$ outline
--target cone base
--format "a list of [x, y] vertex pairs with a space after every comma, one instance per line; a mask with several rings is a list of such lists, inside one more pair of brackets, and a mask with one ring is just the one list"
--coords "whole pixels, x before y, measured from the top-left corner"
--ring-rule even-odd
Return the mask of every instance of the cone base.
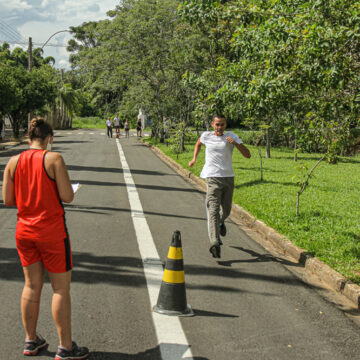
[[187, 307], [185, 310], [181, 311], [168, 310], [161, 308], [157, 305], [156, 304], [153, 308], [153, 311], [160, 314], [171, 316], [193, 316], [195, 315], [193, 311], [189, 305], [187, 305]]

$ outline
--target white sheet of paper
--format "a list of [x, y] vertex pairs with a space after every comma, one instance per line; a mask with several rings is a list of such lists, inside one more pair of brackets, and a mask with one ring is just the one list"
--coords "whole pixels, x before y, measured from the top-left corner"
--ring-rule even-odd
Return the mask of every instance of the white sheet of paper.
[[81, 185], [79, 184], [81, 183], [75, 183], [77, 184], [72, 184], [72, 188], [74, 193], [76, 193], [79, 189]]

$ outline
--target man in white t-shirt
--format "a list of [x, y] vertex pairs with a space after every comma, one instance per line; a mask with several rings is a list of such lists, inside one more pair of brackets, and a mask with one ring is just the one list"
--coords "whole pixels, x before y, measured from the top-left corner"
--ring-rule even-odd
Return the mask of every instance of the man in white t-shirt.
[[112, 126], [113, 124], [109, 116], [108, 119], [106, 121], [107, 132], [107, 136], [112, 138]]
[[201, 177], [206, 179], [207, 184], [206, 203], [209, 239], [211, 244], [210, 251], [214, 258], [221, 258], [221, 248], [222, 242], [219, 235], [225, 236], [226, 232], [225, 219], [230, 215], [232, 204], [232, 199], [234, 187], [234, 173], [232, 165], [232, 157], [234, 146], [246, 159], [251, 157], [249, 149], [243, 144], [241, 139], [237, 135], [232, 132], [225, 132], [226, 126], [226, 120], [224, 116], [220, 115], [214, 115], [212, 123], [213, 131], [204, 131], [195, 144], [193, 159], [188, 163], [191, 168], [195, 163], [198, 155], [201, 149], [201, 145], [205, 144], [205, 163], [200, 175]]

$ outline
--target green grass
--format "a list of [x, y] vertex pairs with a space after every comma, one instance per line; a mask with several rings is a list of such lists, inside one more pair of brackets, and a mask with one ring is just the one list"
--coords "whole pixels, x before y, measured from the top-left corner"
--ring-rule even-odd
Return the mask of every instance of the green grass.
[[[297, 163], [293, 159], [293, 152], [288, 149], [271, 149], [271, 159], [265, 159], [265, 149], [260, 147], [263, 155], [263, 168], [264, 180], [260, 183], [260, 157], [258, 152], [259, 148], [248, 145], [252, 155], [251, 159], [246, 159], [234, 150], [233, 163], [236, 175], [235, 180], [234, 202], [240, 205], [254, 216], [284, 235], [296, 245], [308, 251], [353, 282], [360, 284], [360, 188], [359, 184], [360, 174], [360, 155], [353, 158], [343, 158], [335, 165], [329, 165], [324, 161], [316, 168], [310, 180], [309, 185], [300, 197], [299, 216], [296, 216], [296, 195], [300, 188], [292, 177], [299, 173], [298, 167], [301, 163], [308, 168], [307, 173], [323, 155], [319, 154], [299, 154]], [[199, 176], [204, 163], [204, 149], [203, 147], [193, 168], [189, 168], [188, 163], [192, 158], [195, 139], [186, 142], [186, 151], [178, 156], [163, 144], [156, 144], [164, 153], [178, 162], [186, 169]]]
[[74, 117], [72, 121], [72, 127], [75, 128], [79, 128], [98, 129], [105, 129], [106, 127], [105, 122], [106, 120], [99, 117]]

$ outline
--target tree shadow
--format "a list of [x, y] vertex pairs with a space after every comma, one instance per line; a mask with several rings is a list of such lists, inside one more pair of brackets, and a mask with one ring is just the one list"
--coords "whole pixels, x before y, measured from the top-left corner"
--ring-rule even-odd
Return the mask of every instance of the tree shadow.
[[[73, 252], [73, 259], [74, 267], [72, 277], [72, 283], [80, 283], [92, 285], [99, 283], [120, 286], [146, 287], [146, 282], [143, 269], [144, 267], [142, 260], [136, 257], [116, 256], [97, 256], [91, 253], [81, 252]], [[214, 276], [218, 278], [243, 279], [248, 279], [278, 283], [294, 286], [298, 286], [300, 282], [289, 273], [289, 276], [273, 276], [265, 274], [257, 274], [245, 272], [227, 267], [202, 266], [190, 264], [184, 265], [185, 273], [191, 276]], [[0, 279], [8, 281], [23, 281], [24, 277], [16, 248], [0, 248]], [[191, 283], [186, 285], [190, 289], [194, 289], [207, 291], [230, 292], [240, 293], [246, 290], [220, 285], [215, 285], [203, 282], [200, 284]], [[158, 285], [158, 279], [154, 278], [153, 283]]]
[[[201, 193], [202, 195], [202, 192], [196, 189], [190, 188], [182, 188], [172, 187], [153, 185], [138, 184], [134, 185], [128, 185], [128, 187], [132, 187], [140, 189], [156, 190], [163, 191], [175, 191], [182, 192], [197, 193]], [[127, 186], [125, 183], [115, 182], [97, 181], [87, 180], [77, 179], [78, 182], [83, 185], [98, 186], [121, 186], [123, 187]]]
[[254, 180], [252, 181], [247, 182], [237, 185], [235, 185], [235, 188], [238, 189], [243, 187], [247, 187], [260, 185], [271, 184], [278, 184], [286, 186], [296, 187], [297, 189], [298, 185], [293, 182], [282, 182], [276, 181], [262, 180], [264, 181], [258, 180]]
[[54, 149], [55, 148], [57, 144], [64, 144], [81, 143], [93, 143], [93, 141], [77, 140], [63, 140], [57, 141], [55, 140], [53, 144]]
[[[132, 209], [126, 208], [107, 207], [101, 206], [88, 206], [80, 205], [64, 204], [64, 208], [66, 212], [70, 211], [74, 211], [97, 214], [112, 215], [108, 212], [114, 212], [112, 211], [119, 212], [130, 213]], [[192, 216], [180, 215], [165, 213], [147, 211], [142, 212], [146, 215], [159, 216], [163, 217], [178, 218], [206, 221], [207, 219], [204, 217], [196, 217]], [[1, 208], [1, 202], [0, 205]]]
[[[102, 172], [123, 173], [125, 171], [121, 168], [117, 168], [95, 167], [85, 166], [73, 165], [67, 165], [67, 169], [73, 171], [87, 171]], [[141, 170], [134, 169], [130, 169], [131, 174], [149, 175], [160, 176], [176, 176], [176, 174], [169, 174], [157, 171], [150, 171], [139, 169]]]
[[16, 148], [18, 149], [14, 149], [8, 150], [0, 151], [0, 157], [11, 157], [19, 154], [23, 151], [25, 150], [23, 149]]

